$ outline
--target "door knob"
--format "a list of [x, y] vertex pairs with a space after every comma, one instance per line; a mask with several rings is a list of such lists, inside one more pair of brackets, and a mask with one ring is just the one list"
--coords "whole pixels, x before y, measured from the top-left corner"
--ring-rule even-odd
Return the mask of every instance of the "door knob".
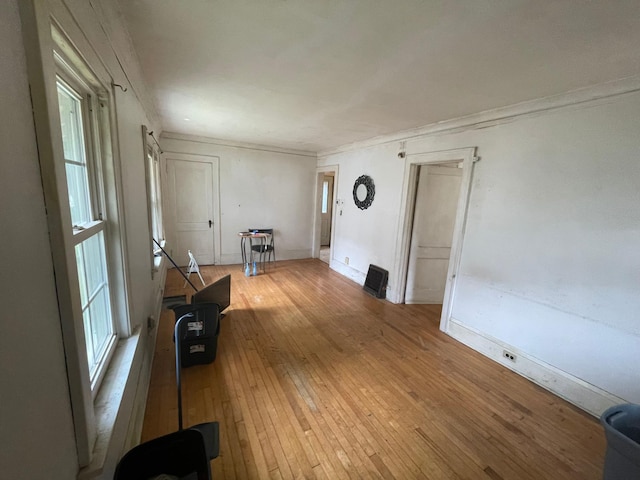
[[213, 227], [212, 226], [212, 221], [210, 220], [208, 221], [209, 225], [209, 228]]

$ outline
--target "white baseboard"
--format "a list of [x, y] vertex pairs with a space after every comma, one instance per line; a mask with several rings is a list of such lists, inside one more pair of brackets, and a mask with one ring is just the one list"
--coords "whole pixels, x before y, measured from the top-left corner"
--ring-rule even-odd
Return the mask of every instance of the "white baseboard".
[[[553, 366], [548, 364], [496, 339], [490, 337], [452, 318], [449, 322], [447, 334], [464, 344], [513, 371], [537, 384], [598, 418], [608, 407], [618, 404], [626, 403], [626, 401]], [[504, 349], [517, 356], [514, 363], [503, 357]]]
[[354, 281], [360, 285], [364, 285], [366, 278], [366, 273], [361, 272], [352, 267], [334, 259], [330, 259], [330, 268], [341, 274]]

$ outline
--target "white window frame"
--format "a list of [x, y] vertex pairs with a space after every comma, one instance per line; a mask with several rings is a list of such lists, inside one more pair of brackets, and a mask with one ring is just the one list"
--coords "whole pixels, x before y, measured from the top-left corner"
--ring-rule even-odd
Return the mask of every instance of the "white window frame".
[[[100, 99], [101, 93], [91, 86], [73, 68], [60, 52], [55, 52], [56, 66], [56, 89], [61, 88], [80, 102], [81, 110], [82, 139], [84, 144], [85, 167], [87, 171], [91, 220], [80, 225], [71, 225], [73, 233], [72, 242], [74, 249], [88, 240], [101, 234], [105, 256], [104, 261], [106, 268], [106, 284], [104, 288], [108, 294], [109, 324], [109, 337], [93, 363], [87, 359], [89, 370], [89, 378], [92, 400], [96, 396], [116, 347], [119, 335], [113, 317], [115, 311], [111, 289], [111, 273], [113, 262], [109, 253], [108, 239], [109, 235], [107, 219], [105, 213], [105, 190], [103, 152], [102, 146], [105, 141], [100, 132], [111, 126], [105, 123], [106, 118], [101, 119], [100, 110], [108, 107], [106, 98]], [[84, 331], [85, 327], [81, 324], [76, 327], [82, 330], [85, 338], [94, 336]], [[70, 162], [64, 158], [65, 164]], [[78, 278], [78, 289], [80, 283]]]
[[161, 159], [159, 146], [155, 142], [151, 132], [149, 132], [146, 126], [142, 124], [142, 136], [144, 156], [145, 173], [147, 190], [147, 202], [148, 224], [150, 235], [149, 241], [151, 252], [151, 278], [153, 279], [156, 272], [160, 269], [162, 258], [162, 254], [153, 240], [157, 240], [163, 248], [165, 244], [165, 235], [163, 217], [161, 166]]
[[[74, 22], [66, 10], [55, 9], [74, 36], [74, 42], [63, 31], [58, 20], [51, 12], [52, 4], [25, 0], [19, 4], [26, 47], [26, 55], [36, 135], [45, 202], [67, 376], [78, 462], [81, 472], [99, 472], [106, 460], [117, 416], [124, 401], [125, 381], [135, 362], [139, 366], [144, 344], [139, 330], [132, 332], [130, 316], [131, 311], [122, 183], [116, 125], [115, 100], [112, 76], [86, 38], [74, 28]], [[71, 219], [57, 87], [58, 76], [68, 83], [84, 85], [94, 92], [94, 99], [101, 108], [94, 109], [95, 121], [90, 127], [101, 138], [96, 164], [100, 170], [93, 192], [106, 191], [100, 200], [102, 219], [98, 217], [74, 231]], [[74, 246], [96, 228], [104, 232], [112, 300], [112, 313], [120, 341], [113, 340], [113, 360], [108, 367], [101, 386], [90, 376], [84, 333], [80, 290]]]

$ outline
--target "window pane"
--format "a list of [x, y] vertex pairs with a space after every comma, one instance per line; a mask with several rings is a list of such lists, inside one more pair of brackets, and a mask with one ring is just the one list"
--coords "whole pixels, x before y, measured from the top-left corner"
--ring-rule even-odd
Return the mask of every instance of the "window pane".
[[86, 347], [89, 366], [92, 378], [100, 360], [109, 341], [115, 333], [112, 320], [110, 304], [110, 294], [105, 259], [104, 233], [102, 230], [75, 247], [82, 302]]
[[[151, 220], [151, 230], [153, 238], [159, 241], [163, 240], [162, 213], [161, 197], [160, 174], [160, 164], [157, 152], [151, 146], [147, 146], [147, 164], [149, 176], [148, 190], [149, 194], [149, 213]], [[152, 248], [155, 249], [155, 246], [152, 241]]]
[[84, 146], [82, 109], [81, 97], [73, 94], [69, 88], [59, 82], [57, 86], [65, 163], [66, 163], [67, 185], [71, 213], [72, 225], [81, 225], [92, 220], [88, 175], [86, 164], [86, 156]]
[[322, 208], [321, 213], [327, 213], [328, 209], [328, 186], [329, 182], [325, 180], [323, 183], [322, 202]]
[[70, 163], [66, 163], [67, 183], [72, 225], [81, 225], [92, 220], [91, 216], [89, 198], [87, 175], [86, 167]]
[[89, 298], [95, 295], [98, 289], [107, 283], [106, 273], [105, 258], [103, 246], [103, 233], [100, 232], [82, 243], [84, 249], [85, 261], [85, 269], [87, 277], [87, 289]]
[[81, 243], [75, 247], [76, 260], [80, 290], [81, 298], [81, 303], [83, 310], [88, 303], [88, 292], [86, 274], [84, 266], [84, 256]]
[[58, 91], [59, 107], [62, 131], [65, 160], [82, 163], [86, 163], [84, 149], [84, 145], [82, 123], [82, 107], [80, 99], [74, 95], [66, 88], [62, 84], [58, 83]]
[[90, 304], [91, 318], [91, 323], [92, 341], [94, 349], [95, 362], [99, 361], [112, 335], [110, 312], [108, 301], [109, 292], [106, 284], [99, 292]]

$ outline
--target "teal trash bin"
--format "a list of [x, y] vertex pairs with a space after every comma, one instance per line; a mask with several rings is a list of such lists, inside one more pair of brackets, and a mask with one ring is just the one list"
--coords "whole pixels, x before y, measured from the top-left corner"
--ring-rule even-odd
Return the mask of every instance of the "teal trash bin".
[[603, 480], [640, 480], [640, 405], [630, 404], [623, 404], [611, 407], [604, 412], [601, 417], [601, 422], [604, 428], [607, 444], [604, 469]]

